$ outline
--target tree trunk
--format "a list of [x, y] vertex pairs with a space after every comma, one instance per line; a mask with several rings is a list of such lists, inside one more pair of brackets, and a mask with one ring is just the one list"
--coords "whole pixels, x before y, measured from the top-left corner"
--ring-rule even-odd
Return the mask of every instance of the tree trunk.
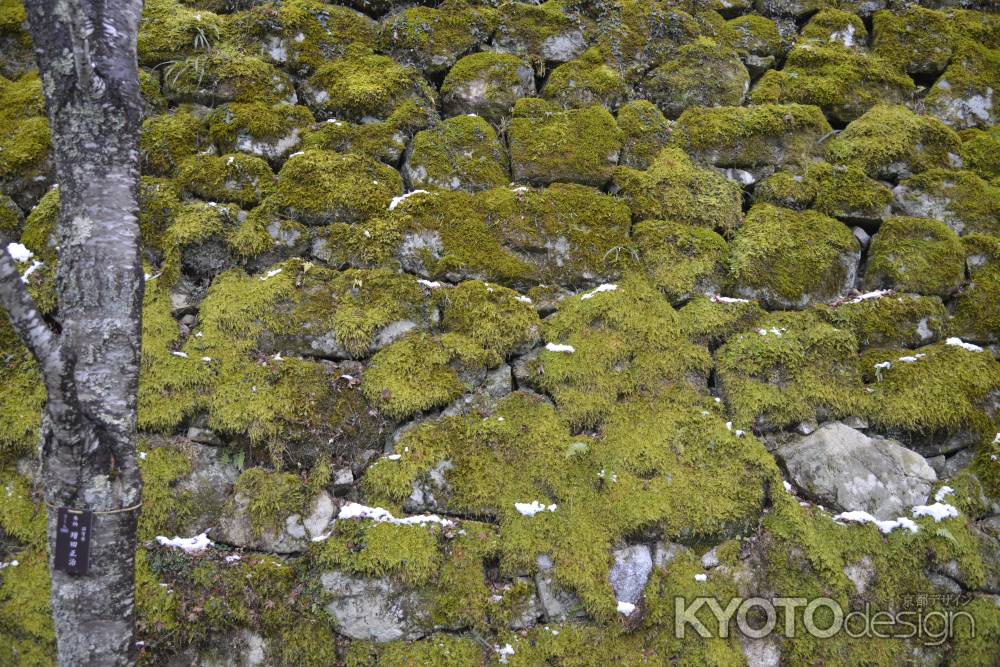
[[[51, 599], [60, 665], [122, 665], [134, 662], [134, 563], [137, 511], [142, 486], [135, 455], [136, 413], [143, 287], [138, 218], [138, 133], [142, 117], [135, 49], [142, 0], [34, 0], [25, 3], [51, 127], [61, 209], [55, 237], [58, 245], [57, 300], [58, 337], [39, 318], [8, 254], [0, 251], [0, 299], [18, 333], [38, 360], [49, 395], [42, 424], [42, 475], [49, 512]], [[73, 576], [54, 568], [57, 507], [94, 510], [89, 573]]]

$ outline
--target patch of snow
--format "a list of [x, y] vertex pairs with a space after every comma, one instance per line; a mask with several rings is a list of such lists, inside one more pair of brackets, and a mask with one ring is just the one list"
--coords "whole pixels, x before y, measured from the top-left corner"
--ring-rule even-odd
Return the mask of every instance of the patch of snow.
[[156, 539], [158, 543], [164, 546], [181, 549], [187, 553], [197, 553], [203, 551], [214, 543], [207, 537], [207, 533], [202, 533], [194, 537], [188, 538], [173, 537], [175, 538], [168, 538], [164, 536], [157, 536]]
[[184, 352], [178, 351], [171, 351], [171, 355], [182, 358], [188, 358], [188, 354]]
[[792, 485], [787, 481], [783, 480], [783, 484], [785, 491], [791, 493], [792, 491]]
[[281, 273], [283, 269], [275, 269], [267, 272], [265, 275], [260, 278], [261, 281], [265, 281]]
[[509, 657], [514, 655], [515, 651], [511, 644], [507, 643], [502, 647], [497, 646], [496, 648], [499, 659], [499, 663], [503, 664], [507, 664]]
[[698, 582], [703, 582], [707, 581], [707, 574], [695, 574], [694, 576], [694, 580]]
[[43, 266], [43, 262], [35, 260], [29, 268], [22, 274], [21, 279], [23, 283], [27, 283], [29, 279], [30, 275]]
[[944, 519], [957, 517], [959, 514], [958, 510], [954, 506], [940, 502], [936, 495], [935, 500], [939, 501], [929, 505], [919, 505], [912, 508], [912, 513], [914, 517], [929, 516], [934, 518], [935, 522], [939, 522]]
[[379, 507], [371, 507], [348, 501], [340, 510], [338, 516], [339, 520], [354, 519], [366, 519], [381, 523], [389, 523], [395, 525], [419, 525], [434, 523], [444, 526], [453, 526], [454, 522], [434, 514], [415, 515], [401, 518], [394, 517], [389, 511]]
[[393, 461], [397, 461], [401, 459], [401, 455], [399, 454], [391, 454], [384, 457], [387, 460]]
[[892, 293], [892, 290], [889, 290], [877, 290], [861, 294], [848, 301], [847, 304], [853, 304], [872, 299], [880, 298]]
[[389, 205], [388, 210], [392, 211], [401, 203], [410, 197], [417, 194], [431, 194], [427, 191], [422, 189], [417, 189], [399, 196], [395, 197], [391, 200]]
[[626, 616], [630, 615], [634, 612], [636, 607], [635, 604], [623, 601], [617, 601], [617, 611], [622, 614]]
[[551, 352], [558, 352], [573, 353], [575, 352], [575, 348], [569, 345], [564, 344], [546, 343], [545, 349]]
[[7, 562], [0, 562], [0, 570], [10, 567], [16, 567], [19, 565], [19, 561], [17, 559]]
[[34, 255], [27, 247], [19, 243], [9, 243], [7, 246], [7, 251], [15, 262], [25, 262], [32, 258]]
[[229, 564], [240, 561], [241, 560], [241, 556], [237, 554], [232, 554], [234, 555], [229, 555], [224, 558], [225, 562]]
[[898, 528], [904, 528], [909, 530], [914, 533], [918, 531], [918, 526], [911, 520], [905, 517], [899, 517], [894, 520], [879, 520], [867, 512], [858, 510], [854, 511], [844, 512], [833, 517], [833, 521], [842, 522], [871, 523], [875, 525], [881, 533], [887, 534]]
[[852, 24], [848, 24], [843, 30], [833, 32], [829, 37], [829, 41], [842, 43], [846, 47], [852, 47], [854, 44], [854, 40], [855, 28]]
[[547, 506], [537, 501], [533, 501], [530, 503], [519, 503], [515, 502], [515, 508], [521, 515], [531, 517], [543, 511], [555, 512], [557, 508], [557, 504], [551, 504]]
[[431, 281], [424, 279], [418, 279], [417, 282], [421, 285], [430, 289], [436, 289], [442, 287], [442, 283], [435, 281]]
[[712, 294], [710, 297], [710, 300], [717, 303], [749, 303], [751, 300], [746, 299], [721, 296], [721, 295]]
[[529, 304], [533, 303], [532, 299], [531, 298], [520, 294], [515, 297], [517, 301], [518, 301]]
[[580, 300], [586, 300], [591, 298], [599, 293], [606, 292], [612, 292], [617, 290], [617, 285], [605, 283], [600, 285], [582, 296]]
[[882, 370], [887, 370], [891, 368], [891, 362], [887, 361], [883, 361], [885, 362], [876, 363], [874, 366], [875, 369]]
[[982, 352], [984, 348], [973, 344], [962, 341], [961, 338], [955, 337], [948, 337], [945, 342], [947, 345], [960, 347], [971, 352]]
[[947, 485], [943, 486], [936, 492], [934, 497], [936, 502], [942, 502], [948, 494], [954, 495], [954, 489], [951, 487]]

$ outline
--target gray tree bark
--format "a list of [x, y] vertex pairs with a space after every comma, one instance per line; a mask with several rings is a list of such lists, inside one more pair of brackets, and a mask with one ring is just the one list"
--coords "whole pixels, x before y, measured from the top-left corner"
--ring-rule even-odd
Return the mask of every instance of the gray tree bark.
[[[143, 287], [138, 218], [138, 134], [142, 116], [135, 48], [142, 0], [33, 0], [25, 2], [50, 124], [62, 208], [56, 231], [59, 260], [57, 275], [57, 333], [39, 316], [7, 251], [0, 251], [0, 301], [18, 334], [37, 359], [48, 394], [42, 425], [42, 477], [47, 505], [52, 586], [51, 599], [59, 665], [125, 665], [134, 663], [134, 563], [137, 510], [107, 513], [139, 504], [142, 484], [135, 455], [136, 415]], [[57, 506], [95, 511], [89, 573], [73, 576], [53, 568]]]

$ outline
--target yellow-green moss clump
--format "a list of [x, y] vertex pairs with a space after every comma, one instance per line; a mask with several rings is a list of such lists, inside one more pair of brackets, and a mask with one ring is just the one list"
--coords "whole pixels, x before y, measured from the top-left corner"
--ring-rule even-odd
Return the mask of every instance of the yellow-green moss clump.
[[734, 291], [740, 295], [759, 299], [769, 307], [800, 308], [813, 302], [833, 299], [851, 287], [856, 271], [859, 255], [858, 243], [849, 228], [836, 220], [813, 211], [798, 212], [766, 204], [757, 204], [748, 213], [745, 222], [731, 242], [730, 277]]
[[914, 5], [897, 12], [879, 11], [873, 15], [873, 52], [891, 62], [898, 63], [909, 75], [937, 75], [944, 70], [952, 56], [952, 22], [945, 13]]
[[954, 317], [950, 328], [959, 335], [983, 343], [992, 343], [1000, 339], [1000, 241], [996, 237], [979, 234], [972, 234], [962, 238], [965, 254], [965, 262], [970, 278], [969, 283], [963, 287], [954, 304]]
[[595, 105], [583, 109], [561, 110], [558, 106], [540, 99], [526, 98], [517, 101], [508, 134], [513, 175], [515, 181], [543, 184], [559, 181], [572, 182], [601, 187], [608, 182], [619, 158], [623, 136], [613, 117], [605, 108]]
[[253, 154], [273, 162], [283, 159], [299, 145], [302, 132], [315, 121], [311, 113], [305, 106], [284, 103], [249, 102], [222, 105], [214, 109], [208, 118], [208, 130], [212, 139], [223, 154], [238, 151]]
[[208, 143], [203, 119], [184, 106], [170, 112], [144, 119], [140, 133], [140, 157], [143, 173], [153, 175], [172, 176], [182, 160], [201, 151]]
[[896, 63], [884, 60], [877, 56], [863, 53], [843, 46], [803, 44], [790, 51], [782, 70], [769, 70], [756, 85], [750, 95], [751, 103], [756, 104], [793, 102], [818, 105], [832, 119], [845, 123], [855, 120], [876, 104], [899, 104], [909, 100], [915, 89], [913, 81], [899, 70]]
[[876, 347], [917, 347], [934, 341], [944, 333], [948, 324], [946, 311], [940, 299], [910, 294], [895, 294], [891, 293], [878, 298], [850, 300], [840, 304], [818, 307], [818, 313], [836, 327], [853, 333], [861, 349]]
[[622, 105], [618, 110], [616, 121], [624, 136], [624, 140], [619, 165], [640, 170], [648, 169], [658, 153], [668, 144], [672, 131], [672, 123], [668, 121], [654, 104], [645, 100], [638, 100]]
[[618, 108], [623, 101], [628, 98], [630, 90], [621, 73], [607, 64], [600, 50], [592, 47], [579, 58], [560, 65], [549, 74], [542, 92], [543, 97], [566, 108], [583, 108], [598, 104], [610, 110]]
[[764, 316], [765, 312], [757, 302], [747, 300], [713, 296], [696, 296], [678, 311], [680, 328], [683, 334], [695, 343], [714, 349], [720, 345], [732, 335], [741, 331], [745, 331], [754, 325], [757, 320]]
[[676, 313], [665, 298], [638, 275], [629, 275], [613, 289], [598, 288], [561, 303], [560, 310], [544, 322], [543, 336], [550, 345], [540, 353], [533, 365], [532, 382], [555, 399], [562, 418], [575, 430], [593, 428], [601, 422], [619, 399], [639, 395], [654, 395], [670, 386], [704, 386], [711, 363], [706, 349], [688, 342], [681, 334]]
[[897, 206], [908, 215], [919, 217], [932, 217], [941, 220], [959, 234], [982, 233], [1000, 236], [1000, 187], [992, 186], [971, 172], [962, 170], [933, 169], [916, 175], [900, 183], [894, 191]]
[[274, 190], [275, 177], [266, 161], [258, 157], [237, 153], [218, 156], [198, 155], [187, 158], [178, 166], [177, 181], [185, 192], [209, 201], [233, 202], [245, 207], [253, 206]]
[[264, 530], [278, 531], [288, 515], [302, 513], [308, 500], [306, 486], [298, 475], [282, 472], [272, 472], [258, 467], [246, 469], [236, 481], [234, 491], [249, 500], [247, 511], [252, 527], [257, 534]]
[[548, 0], [537, 5], [523, 2], [504, 3], [499, 9], [498, 23], [493, 39], [493, 47], [503, 53], [513, 53], [528, 57], [540, 66], [548, 63], [569, 61], [585, 51], [587, 42], [585, 32], [592, 25], [578, 14], [573, 14], [564, 0]]
[[[55, 311], [57, 305], [56, 282], [56, 275], [58, 264], [58, 242], [55, 232], [60, 214], [60, 196], [58, 187], [54, 186], [48, 190], [26, 218], [20, 241], [35, 255], [20, 267], [23, 276], [33, 265], [35, 268], [26, 281], [28, 290], [35, 302], [36, 307], [42, 315], [49, 315]], [[37, 260], [42, 265], [34, 265]]]
[[31, 178], [43, 170], [49, 154], [50, 134], [45, 112], [40, 81], [36, 73], [26, 73], [13, 82], [0, 76], [0, 183], [19, 178]]
[[583, 185], [555, 184], [543, 190], [497, 188], [472, 195], [461, 191], [411, 195], [393, 213], [401, 218], [403, 239], [396, 255], [406, 270], [430, 278], [446, 277], [455, 281], [469, 276], [526, 288], [535, 283], [544, 282], [567, 286], [587, 285], [614, 276], [622, 262], [628, 259], [627, 245], [630, 222], [628, 207], [620, 200]]
[[720, 31], [718, 37], [720, 42], [736, 50], [745, 60], [749, 56], [765, 59], [760, 64], [773, 64], [774, 58], [782, 54], [783, 42], [781, 34], [775, 21], [755, 14], [747, 14], [725, 22]]
[[[228, 238], [237, 225], [239, 210], [236, 206], [193, 201], [183, 205], [177, 212], [173, 222], [162, 235], [162, 247], [164, 255], [161, 282], [169, 286], [174, 285], [184, 272], [198, 278], [208, 277], [228, 268], [231, 261], [227, 245]], [[209, 243], [214, 246], [210, 252], [198, 252]]]
[[829, 43], [836, 43], [848, 48], [857, 49], [868, 42], [868, 32], [861, 18], [850, 12], [829, 8], [821, 11], [814, 15], [803, 28], [801, 32], [801, 42], [812, 42], [822, 45]]
[[392, 199], [403, 192], [402, 179], [395, 170], [370, 158], [354, 154], [342, 154], [321, 150], [309, 150], [288, 158], [279, 173], [277, 188], [268, 201], [289, 216], [305, 224], [318, 225], [339, 222], [360, 222], [386, 212]]
[[0, 662], [12, 665], [23, 665], [27, 667], [43, 667], [53, 664], [55, 659], [55, 638], [49, 602], [49, 574], [45, 549], [33, 549], [16, 554], [17, 565], [6, 568], [0, 575]]
[[139, 193], [139, 220], [143, 249], [146, 257], [158, 263], [161, 258], [163, 234], [173, 223], [181, 207], [180, 191], [175, 182], [169, 179], [144, 176], [140, 178]]
[[628, 204], [635, 220], [662, 219], [712, 229], [728, 237], [740, 224], [742, 219], [742, 193], [738, 184], [710, 170], [698, 168], [682, 150], [675, 148], [665, 148], [657, 156], [648, 170], [644, 172], [622, 166], [614, 171], [614, 184], [619, 194]]
[[760, 431], [780, 429], [804, 420], [826, 419], [865, 413], [865, 401], [856, 339], [849, 331], [835, 328], [810, 312], [772, 314], [757, 321], [754, 329], [734, 335], [715, 354], [720, 390], [735, 427]]
[[0, 194], [0, 243], [6, 244], [9, 240], [19, 238], [24, 220], [23, 212], [11, 198], [4, 194]]
[[398, 105], [386, 121], [355, 123], [334, 119], [312, 126], [303, 139], [303, 150], [313, 148], [365, 155], [394, 166], [399, 164], [414, 134], [435, 122], [434, 111], [411, 100]]
[[889, 216], [891, 209], [892, 193], [887, 186], [867, 176], [861, 168], [853, 165], [845, 166], [839, 165], [831, 166], [825, 162], [810, 167], [807, 173], [808, 177], [816, 181], [816, 195], [811, 207], [824, 214], [847, 222], [876, 223]]
[[442, 325], [445, 330], [467, 337], [489, 353], [489, 365], [495, 365], [515, 351], [529, 347], [538, 340], [541, 325], [537, 314], [527, 298], [508, 288], [473, 280], [464, 281], [454, 288], [441, 293], [444, 303]]
[[535, 91], [534, 70], [516, 55], [483, 51], [463, 57], [450, 69], [441, 86], [441, 97], [444, 110], [448, 116], [472, 113], [482, 116], [492, 123], [497, 124], [505, 117], [509, 117], [517, 99], [534, 95]]
[[265, 102], [272, 103], [297, 101], [294, 83], [288, 75], [263, 60], [246, 54], [226, 45], [197, 56], [191, 56], [175, 62], [164, 68], [164, 95], [173, 102], [190, 102], [209, 105], [231, 102]]
[[957, 134], [935, 118], [915, 114], [903, 106], [877, 105], [852, 122], [836, 137], [829, 141], [828, 158], [831, 162], [858, 165], [873, 178], [902, 178], [931, 168], [948, 166], [951, 161], [950, 154], [959, 152], [960, 140]]
[[990, 48], [967, 39], [956, 42], [956, 48], [948, 67], [931, 88], [925, 99], [927, 112], [939, 118], [949, 126], [958, 129], [977, 127], [985, 129], [994, 125], [1000, 113], [1000, 102], [994, 92], [1000, 88], [1000, 44]]
[[822, 155], [820, 140], [832, 130], [818, 107], [796, 104], [765, 104], [757, 106], [743, 107], [690, 108], [679, 117], [671, 141], [698, 159], [723, 167], [739, 167], [750, 168], [771, 164], [807, 164]]
[[718, 294], [725, 280], [728, 246], [723, 238], [711, 230], [670, 221], [647, 220], [635, 225], [633, 232], [633, 243], [639, 255], [639, 262], [649, 277], [651, 284], [661, 291], [673, 304], [687, 300], [697, 293]]
[[976, 173], [979, 177], [1000, 188], [1000, 126], [995, 126], [986, 130], [971, 129], [965, 130], [960, 133], [962, 144], [959, 151], [964, 167]]
[[667, 118], [676, 118], [687, 108], [699, 106], [736, 106], [741, 104], [750, 84], [750, 78], [746, 68], [734, 50], [706, 38], [700, 38], [693, 43], [680, 47], [676, 57], [653, 70], [641, 84], [644, 96], [654, 102]]
[[446, 0], [436, 7], [410, 7], [387, 17], [382, 24], [378, 40], [380, 50], [390, 55], [397, 62], [414, 67], [429, 74], [445, 73], [464, 54], [474, 50], [489, 38], [496, 23], [496, 12], [486, 5], [473, 6], [462, 0]]
[[224, 21], [221, 17], [210, 11], [189, 8], [177, 0], [151, 0], [144, 3], [137, 41], [139, 64], [154, 66], [167, 62], [172, 62], [187, 56], [207, 53], [224, 38]]
[[865, 278], [867, 285], [872, 288], [890, 288], [902, 291], [947, 297], [959, 287], [964, 279], [965, 252], [957, 235], [945, 224], [937, 220], [918, 218], [894, 217], [885, 221], [871, 241]]
[[494, 129], [484, 119], [477, 116], [462, 115], [447, 119], [431, 129], [418, 132], [413, 138], [404, 167], [403, 173], [410, 189], [434, 189], [479, 191], [507, 184], [510, 179], [505, 151]]
[[33, 453], [38, 442], [41, 411], [45, 400], [45, 392], [34, 358], [16, 337], [5, 316], [0, 321], [0, 399], [5, 407], [0, 413], [0, 465], [13, 462], [22, 456]]
[[410, 100], [429, 114], [433, 113], [434, 93], [427, 83], [414, 68], [402, 66], [385, 56], [371, 54], [352, 46], [343, 58], [322, 65], [302, 86], [302, 93], [306, 103], [319, 120], [336, 119], [354, 122], [368, 122], [387, 119], [396, 107]]

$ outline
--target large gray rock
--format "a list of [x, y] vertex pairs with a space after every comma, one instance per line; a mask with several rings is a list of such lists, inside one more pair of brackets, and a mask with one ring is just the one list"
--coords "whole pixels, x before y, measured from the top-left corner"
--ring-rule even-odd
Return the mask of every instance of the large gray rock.
[[321, 583], [326, 592], [332, 596], [332, 601], [327, 604], [326, 610], [336, 620], [338, 633], [355, 640], [382, 642], [419, 639], [430, 632], [430, 624], [426, 616], [427, 611], [417, 591], [409, 589], [387, 578], [365, 578], [337, 571], [330, 571], [321, 574]]
[[882, 520], [908, 514], [909, 507], [925, 502], [937, 477], [934, 471], [923, 457], [893, 440], [868, 436], [839, 422], [831, 422], [823, 425], [813, 433], [784, 445], [777, 450], [795, 484], [820, 503], [846, 511], [863, 510]]
[[568, 620], [582, 618], [586, 615], [581, 602], [576, 593], [560, 586], [556, 581], [552, 571], [554, 566], [550, 557], [542, 555], [537, 558], [538, 571], [535, 576], [535, 582], [545, 619], [550, 622], [562, 622]]
[[276, 529], [269, 526], [259, 527], [252, 522], [249, 511], [250, 499], [240, 492], [235, 495], [232, 503], [220, 518], [218, 527], [212, 529], [211, 536], [214, 540], [237, 547], [279, 554], [299, 553], [305, 550], [312, 539], [324, 537], [332, 526], [340, 503], [325, 491], [321, 491], [313, 500], [305, 517], [298, 514], [290, 514], [281, 521]]
[[612, 553], [614, 561], [608, 576], [617, 601], [635, 604], [640, 600], [653, 568], [653, 561], [650, 548], [646, 545], [639, 544], [616, 550]]

